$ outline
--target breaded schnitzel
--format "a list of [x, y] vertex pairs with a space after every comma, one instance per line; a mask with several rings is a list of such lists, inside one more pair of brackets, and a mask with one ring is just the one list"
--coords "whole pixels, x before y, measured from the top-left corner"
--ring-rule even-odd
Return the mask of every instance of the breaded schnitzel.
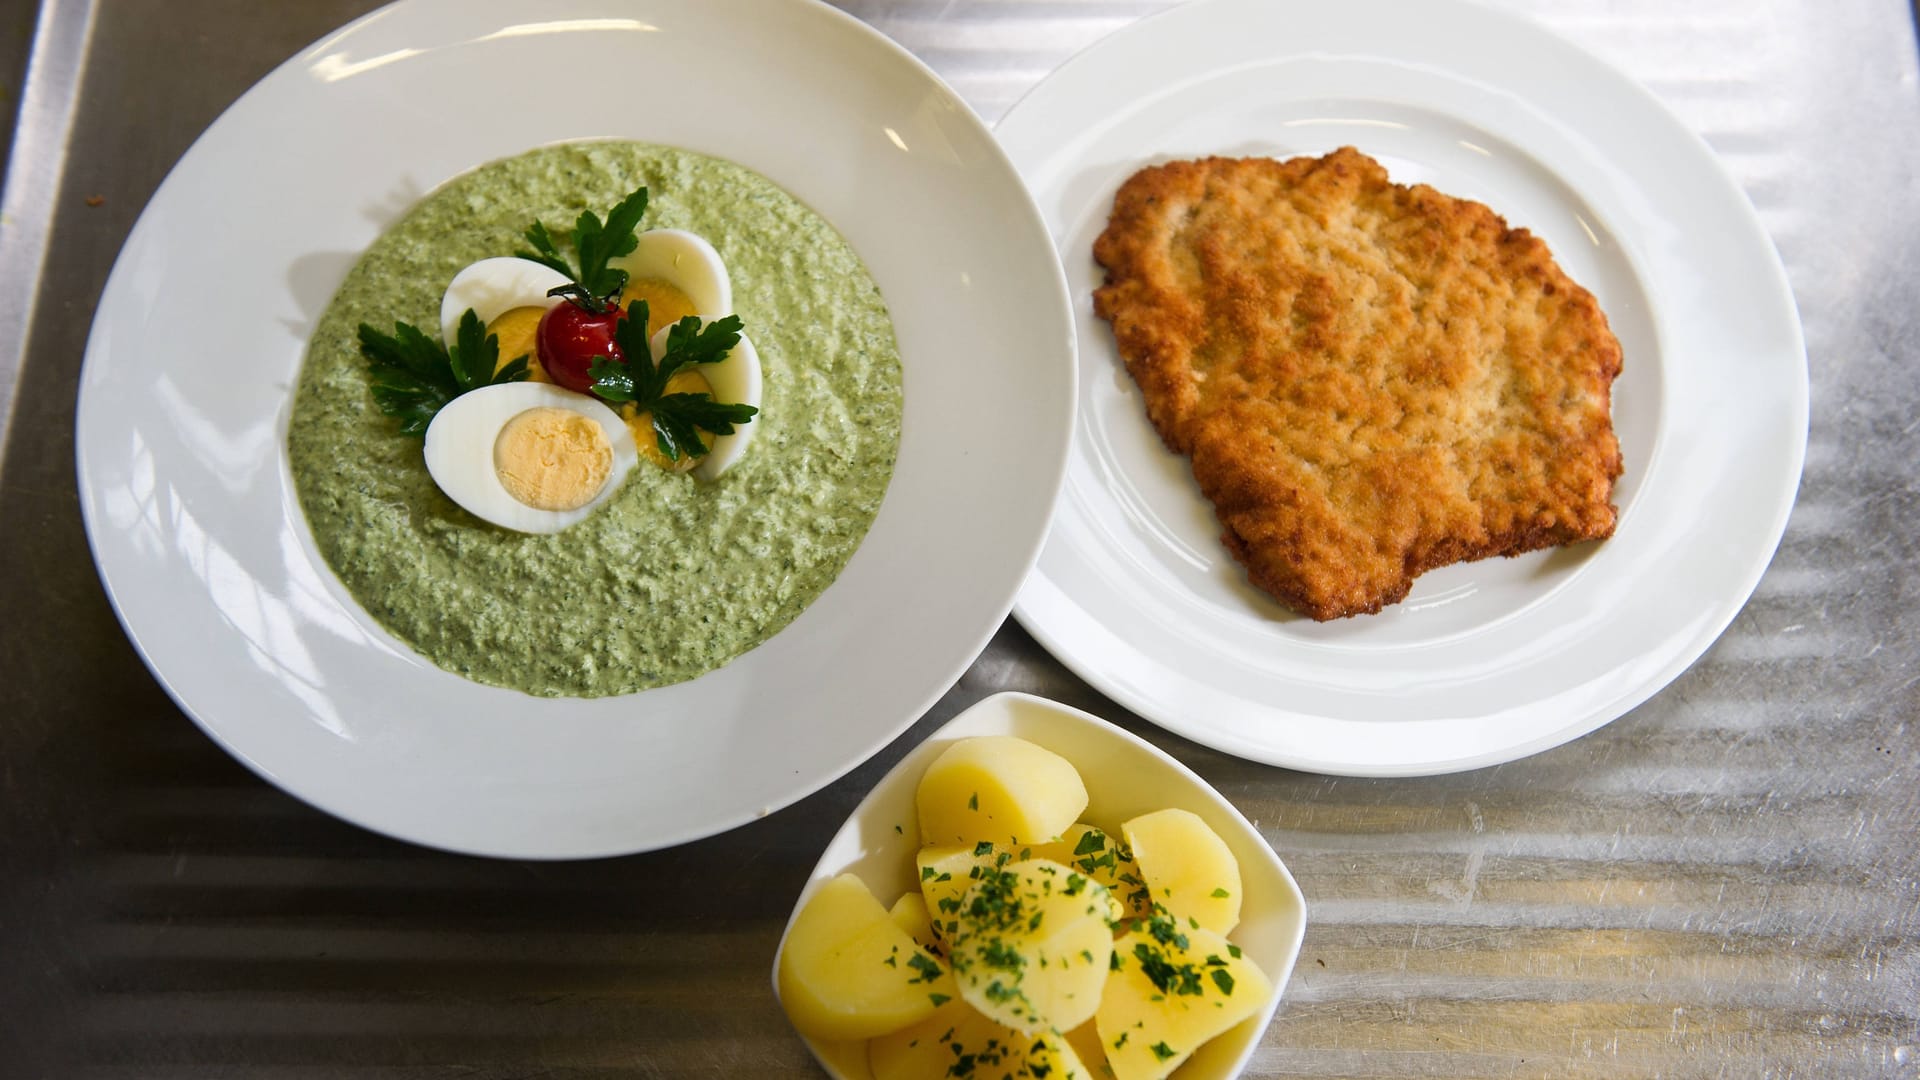
[[1621, 351], [1594, 297], [1558, 269], [1543, 242], [1477, 203], [1391, 182], [1381, 165], [1350, 147], [1320, 158], [1183, 160], [1141, 170], [1124, 183], [1093, 253], [1108, 275], [1094, 296], [1164, 443], [1191, 458], [1194, 475], [1223, 527], [1223, 541], [1256, 585], [1315, 620], [1369, 613], [1405, 598], [1414, 576], [1442, 565], [1610, 536], [1617, 516], [1610, 497], [1622, 463], [1610, 416], [1610, 385], [1621, 369]]

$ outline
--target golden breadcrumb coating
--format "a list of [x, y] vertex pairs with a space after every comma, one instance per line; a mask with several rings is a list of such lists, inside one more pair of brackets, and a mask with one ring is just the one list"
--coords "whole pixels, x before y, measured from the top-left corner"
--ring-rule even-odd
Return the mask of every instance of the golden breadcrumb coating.
[[1319, 158], [1179, 161], [1140, 170], [1123, 185], [1093, 253], [1108, 275], [1094, 297], [1165, 445], [1190, 456], [1195, 477], [1223, 526], [1223, 542], [1260, 588], [1317, 620], [1374, 612], [1405, 597], [1415, 576], [1442, 565], [1610, 536], [1617, 516], [1610, 497], [1622, 463], [1610, 416], [1610, 385], [1621, 369], [1621, 352], [1595, 299], [1556, 267], [1545, 244], [1481, 204], [1391, 182], [1381, 165], [1350, 147]]

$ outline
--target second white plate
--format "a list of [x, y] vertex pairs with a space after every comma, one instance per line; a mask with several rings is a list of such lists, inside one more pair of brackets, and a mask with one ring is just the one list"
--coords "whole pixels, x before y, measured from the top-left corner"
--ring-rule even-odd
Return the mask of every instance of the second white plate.
[[[1523, 18], [1452, 0], [1414, 5], [1378, 0], [1336, 5], [1256, 0], [1200, 0], [1111, 35], [1063, 66], [1004, 117], [996, 132], [1031, 188], [1061, 251], [1078, 325], [1080, 422], [1049, 540], [1014, 609], [1023, 624], [1064, 663], [1112, 697], [1169, 730], [1244, 758], [1331, 774], [1402, 775], [1447, 772], [1511, 760], [1580, 736], [1629, 710], [1677, 676], [1713, 642], [1750, 595], [1779, 541], [1798, 485], [1807, 428], [1807, 372], [1801, 329], [1780, 261], [1745, 198], [1699, 139], [1630, 79]], [[1218, 526], [1182, 460], [1163, 450], [1090, 298], [1102, 274], [1090, 255], [1119, 184], [1141, 166], [1180, 157], [1321, 154], [1348, 143], [1381, 160], [1395, 179], [1482, 201], [1547, 240], [1563, 268], [1597, 295], [1626, 351], [1613, 409], [1625, 459], [1617, 535], [1605, 543], [1445, 568], [1420, 578], [1408, 600], [1382, 613], [1320, 625], [1293, 615], [1251, 586], [1217, 540]]]

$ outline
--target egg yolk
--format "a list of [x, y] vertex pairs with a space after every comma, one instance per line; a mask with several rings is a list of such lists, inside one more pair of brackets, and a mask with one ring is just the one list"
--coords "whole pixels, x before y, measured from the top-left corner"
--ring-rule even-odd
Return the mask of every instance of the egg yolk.
[[496, 371], [522, 356], [526, 357], [528, 370], [527, 382], [552, 382], [539, 359], [536, 346], [537, 330], [546, 308], [534, 306], [523, 306], [507, 310], [486, 325], [486, 334], [498, 336], [498, 356]]
[[[696, 458], [684, 455], [677, 461], [671, 460], [659, 450], [656, 435], [652, 427], [652, 413], [648, 411], [627, 416], [626, 421], [643, 456], [660, 468], [674, 472], [682, 472], [692, 469], [698, 462]], [[662, 394], [699, 393], [713, 395], [712, 385], [699, 372], [682, 370], [670, 376]], [[710, 450], [714, 437], [709, 431], [697, 430], [702, 445]]]
[[629, 306], [636, 300], [645, 300], [649, 305], [648, 335], [649, 339], [663, 327], [676, 323], [685, 316], [697, 314], [694, 303], [685, 292], [670, 283], [658, 278], [638, 278], [628, 282], [622, 293], [622, 302]]
[[510, 496], [528, 507], [548, 511], [576, 510], [592, 501], [609, 480], [613, 462], [612, 446], [606, 434], [595, 420], [568, 409], [545, 406], [519, 412], [503, 425], [494, 445], [494, 468], [501, 483]]

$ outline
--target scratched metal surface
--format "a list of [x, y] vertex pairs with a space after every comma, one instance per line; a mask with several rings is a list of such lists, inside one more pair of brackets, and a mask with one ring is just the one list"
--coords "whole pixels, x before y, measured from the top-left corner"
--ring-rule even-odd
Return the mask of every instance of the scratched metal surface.
[[[900, 742], [826, 791], [745, 829], [667, 852], [575, 866], [489, 862], [420, 851], [340, 824], [278, 793], [232, 762], [173, 708], [122, 638], [93, 576], [76, 510], [70, 419], [90, 303], [143, 202], [196, 134], [269, 67], [370, 5], [363, 0], [264, 5], [245, 0], [57, 0], [41, 11], [48, 61], [27, 78], [8, 198], [0, 298], [32, 309], [24, 339], [0, 322], [0, 374], [18, 402], [0, 471], [0, 1077], [814, 1077], [768, 992], [764, 973], [788, 907], [822, 843], [879, 773], [925, 732], [984, 694], [1007, 688], [1039, 691], [1112, 718], [1172, 749], [1256, 819], [1308, 892], [1312, 914], [1303, 958], [1249, 1076], [1920, 1077], [1920, 700], [1914, 620], [1920, 373], [1920, 100], [1911, 9], [1896, 1], [1512, 0], [1641, 80], [1715, 147], [1777, 240], [1807, 325], [1813, 392], [1812, 436], [1799, 504], [1775, 563], [1728, 634], [1671, 688], [1603, 731], [1527, 761], [1458, 776], [1392, 781], [1329, 779], [1244, 764], [1158, 733], [1071, 677], [1010, 622], [947, 697]], [[847, 7], [920, 54], [990, 121], [1071, 52], [1163, 4], [1116, 0], [847, 2]], [[28, 6], [14, 1], [0, 27], [27, 22]]]

